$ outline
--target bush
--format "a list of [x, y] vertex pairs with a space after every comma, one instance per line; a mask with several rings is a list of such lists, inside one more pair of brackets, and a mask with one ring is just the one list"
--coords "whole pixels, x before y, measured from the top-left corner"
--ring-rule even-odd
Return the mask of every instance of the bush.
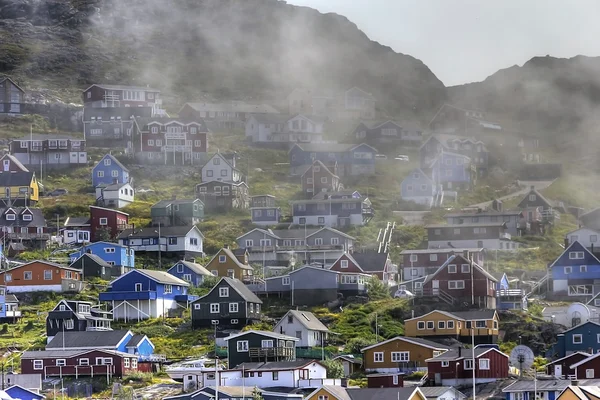
[[355, 354], [360, 354], [362, 349], [371, 345], [376, 344], [375, 338], [355, 337], [357, 338], [350, 339], [347, 343], [344, 349], [346, 353]]
[[327, 371], [327, 378], [332, 379], [340, 379], [344, 377], [344, 369], [342, 364], [340, 361], [336, 360], [327, 359], [321, 362], [325, 367]]

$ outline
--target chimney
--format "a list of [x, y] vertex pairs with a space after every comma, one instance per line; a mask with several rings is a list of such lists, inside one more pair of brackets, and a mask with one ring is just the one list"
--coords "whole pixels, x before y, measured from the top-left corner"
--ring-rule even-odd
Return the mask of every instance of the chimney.
[[577, 379], [573, 379], [571, 382], [571, 385], [574, 386], [578, 386], [579, 382]]
[[458, 347], [458, 357], [461, 357], [462, 353], [462, 347]]
[[177, 195], [175, 194], [173, 194], [171, 200], [176, 200], [177, 199]]
[[225, 249], [229, 249], [229, 245], [227, 244], [225, 244], [224, 247]]
[[118, 179], [117, 178], [113, 178], [112, 182], [113, 184], [117, 184], [118, 183]]
[[534, 184], [533, 186], [532, 184], [530, 187], [531, 190], [534, 190], [535, 188]]
[[569, 245], [569, 240], [570, 239], [566, 238], [565, 237], [564, 242], [565, 250]]
[[469, 260], [469, 252], [468, 250], [464, 250], [463, 253], [463, 257], [467, 260]]
[[591, 243], [591, 247], [590, 250], [593, 255], [594, 252], [594, 247], [593, 243]]

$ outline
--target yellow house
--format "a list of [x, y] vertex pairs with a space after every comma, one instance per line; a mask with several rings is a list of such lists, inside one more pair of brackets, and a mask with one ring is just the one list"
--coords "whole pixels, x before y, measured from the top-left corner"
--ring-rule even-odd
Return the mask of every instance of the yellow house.
[[426, 338], [437, 337], [451, 337], [466, 342], [471, 343], [472, 328], [474, 328], [475, 343], [496, 343], [498, 338], [499, 326], [498, 313], [494, 310], [481, 310], [458, 312], [449, 312], [438, 310], [434, 310], [424, 315], [417, 317], [405, 320], [405, 336]]
[[426, 400], [426, 397], [418, 387], [399, 387], [377, 388], [346, 388], [339, 386], [329, 386], [327, 385], [317, 389], [308, 395], [304, 400], [361, 400], [366, 399], [389, 400]]
[[427, 370], [427, 364], [425, 360], [439, 355], [448, 350], [448, 347], [426, 339], [411, 337], [403, 337], [399, 336], [394, 338], [372, 345], [362, 349], [364, 369], [368, 372], [376, 371], [380, 373], [397, 372], [402, 370], [403, 366], [408, 370], [420, 369]]
[[7, 203], [10, 199], [11, 205], [18, 206], [28, 206], [35, 205], [39, 200], [39, 186], [34, 172], [26, 171], [0, 171], [0, 199]]
[[565, 388], [559, 395], [556, 400], [600, 400], [600, 388], [597, 386], [578, 386], [572, 385]]
[[249, 265], [243, 264], [235, 254], [228, 248], [222, 248], [208, 263], [205, 267], [208, 270], [215, 276], [222, 277], [228, 277], [244, 281], [251, 280], [253, 273], [253, 268]]

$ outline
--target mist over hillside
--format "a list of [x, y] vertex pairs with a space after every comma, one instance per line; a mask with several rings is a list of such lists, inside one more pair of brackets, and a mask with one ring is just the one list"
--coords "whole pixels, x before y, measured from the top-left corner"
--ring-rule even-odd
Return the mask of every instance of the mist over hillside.
[[156, 86], [181, 101], [203, 97], [210, 98], [274, 99], [283, 97], [295, 87], [306, 87], [329, 93], [357, 86], [371, 93], [377, 98], [379, 106], [389, 114], [409, 110], [416, 114], [429, 112], [445, 100], [445, 88], [427, 66], [411, 56], [396, 53], [389, 48], [372, 41], [346, 18], [335, 14], [322, 14], [309, 8], [292, 6], [277, 0], [127, 0], [0, 0], [0, 72], [38, 86], [46, 85], [64, 89], [81, 88], [91, 83], [98, 82]]

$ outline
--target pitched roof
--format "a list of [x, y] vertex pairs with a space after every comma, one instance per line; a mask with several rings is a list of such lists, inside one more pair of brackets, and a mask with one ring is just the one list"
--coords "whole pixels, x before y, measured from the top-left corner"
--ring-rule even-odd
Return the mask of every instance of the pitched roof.
[[184, 260], [180, 260], [177, 264], [180, 263], [184, 265], [197, 274], [202, 275], [209, 276], [213, 276], [213, 274], [200, 264], [193, 262]]
[[64, 348], [69, 349], [80, 348], [91, 349], [98, 348], [115, 347], [123, 341], [130, 331], [126, 330], [116, 330], [112, 331], [96, 331], [60, 332], [46, 345], [46, 349], [62, 349], [64, 344]]
[[477, 217], [498, 216], [516, 216], [520, 215], [524, 212], [520, 210], [515, 210], [511, 211], [487, 211], [479, 212], [449, 213], [444, 215], [444, 218], [462, 217], [467, 218]]
[[0, 158], [0, 161], [7, 159], [18, 168], [22, 171], [26, 172], [30, 172], [29, 171], [14, 155], [10, 154], [7, 153]]
[[128, 182], [124, 182], [122, 183], [116, 183], [103, 186], [104, 185], [98, 185], [104, 189], [102, 190], [110, 192], [111, 191], [118, 191], [125, 186], [131, 186]]
[[212, 263], [217, 257], [223, 253], [236, 264], [237, 267], [243, 269], [248, 270], [252, 270], [253, 268], [251, 266], [243, 264], [229, 248], [225, 248], [220, 249], [207, 264], [207, 266], [212, 264]]
[[[4, 390], [5, 394], [6, 393], [10, 396], [9, 391], [11, 392], [15, 390], [23, 391], [28, 392], [31, 396], [31, 398], [39, 398], [44, 399], [47, 397], [44, 395], [36, 392], [32, 390], [30, 390], [19, 385], [13, 385]], [[39, 381], [40, 385], [41, 383], [41, 376], [39, 375], [37, 376], [40, 376]], [[30, 375], [34, 377], [37, 375], [32, 375]], [[28, 382], [30, 382], [29, 379]]]
[[146, 337], [146, 335], [140, 334], [136, 334], [127, 342], [126, 347], [135, 347], [139, 345]]
[[90, 220], [89, 216], [84, 216], [86, 217], [67, 217], [64, 224], [65, 227], [75, 227], [86, 226], [90, 226]]
[[433, 224], [424, 226], [427, 229], [431, 229], [436, 228], [434, 229], [447, 228], [460, 228], [483, 227], [497, 227], [506, 226], [506, 222], [490, 222], [489, 223], [485, 223], [463, 224]]
[[[107, 353], [107, 354], [123, 356], [124, 357], [131, 357], [132, 355], [127, 353], [113, 350], [107, 351], [108, 349], [93, 348], [93, 344], [90, 348], [73, 349], [69, 349], [68, 343], [65, 343], [65, 349], [62, 349], [62, 342], [60, 347], [60, 349], [43, 350], [33, 351], [25, 351], [21, 358], [31, 359], [42, 358], [67, 358], [91, 352], [92, 351], [99, 351]], [[60, 334], [62, 335], [62, 331]]]
[[19, 303], [19, 301], [17, 297], [13, 294], [7, 294], [5, 297], [5, 303]]
[[133, 90], [153, 92], [160, 92], [160, 90], [148, 87], [142, 86], [130, 86], [122, 85], [102, 84], [94, 84], [84, 90], [84, 92], [95, 86], [103, 89], [110, 90]]
[[421, 386], [420, 389], [426, 397], [431, 398], [437, 398], [445, 393], [450, 390], [456, 391], [458, 395], [457, 398], [466, 398], [466, 395], [460, 392], [451, 386]]
[[319, 363], [315, 360], [300, 359], [292, 361], [284, 361], [262, 362], [248, 362], [240, 364], [231, 369], [239, 370], [243, 369], [246, 371], [254, 371], [277, 370], [288, 370], [297, 369], [313, 363]]
[[[133, 229], [127, 229], [121, 232], [117, 238], [117, 239], [138, 238], [159, 238], [158, 227], [144, 227], [146, 228], [136, 229], [134, 234]], [[191, 230], [199, 228], [193, 226], [171, 226], [167, 227], [160, 227], [160, 237], [175, 236], [186, 236]], [[198, 231], [202, 235], [200, 231]]]
[[426, 316], [433, 313], [440, 313], [452, 318], [465, 321], [480, 320], [488, 320], [492, 319], [496, 314], [496, 310], [476, 310], [460, 312], [452, 312], [440, 310], [433, 310], [429, 312], [420, 316], [406, 319], [405, 322], [411, 320], [421, 319]]
[[[233, 165], [230, 161], [223, 153], [217, 152], [212, 157], [208, 158], [208, 161], [203, 165], [201, 169], [205, 169], [203, 168], [210, 164], [211, 160], [213, 160], [213, 158], [218, 157], [222, 159], [225, 163], [227, 165], [234, 170], [240, 170], [233, 166]], [[207, 182], [202, 182], [205, 183], [209, 183]], [[212, 182], [214, 181], [210, 181], [208, 182]], [[220, 180], [219, 183], [221, 183]]]
[[560, 398], [563, 392], [568, 390], [572, 391], [574, 395], [578, 398], [582, 400], [592, 400], [596, 399], [600, 397], [600, 388], [593, 386], [577, 386], [571, 385], [566, 388], [561, 392], [557, 398]]
[[166, 207], [170, 205], [174, 205], [191, 204], [195, 202], [203, 202], [199, 199], [175, 199], [171, 200], [161, 200], [151, 206], [151, 208], [162, 208]]
[[297, 146], [304, 151], [309, 152], [318, 152], [320, 153], [325, 152], [333, 152], [331, 153], [340, 152], [345, 152], [356, 146], [356, 144], [332, 143], [296, 143], [295, 146]]
[[321, 168], [330, 175], [336, 177], [338, 176], [332, 172], [323, 162], [319, 160], [315, 160], [311, 165], [307, 167], [306, 171], [302, 174], [302, 177], [311, 171], [311, 170], [314, 166], [318, 166]]
[[[316, 389], [305, 398], [313, 400], [317, 400], [315, 396], [320, 390], [324, 390], [333, 396], [336, 400], [352, 400], [348, 393], [347, 394], [347, 389], [341, 386], [328, 385], [324, 385]], [[370, 400], [373, 398], [368, 398]]]
[[373, 251], [368, 251], [366, 252], [356, 252], [352, 253], [352, 257], [358, 264], [363, 271], [368, 272], [376, 272], [384, 270], [388, 259], [388, 253], [380, 253]]
[[378, 347], [385, 344], [398, 340], [414, 344], [432, 349], [439, 350], [446, 350], [450, 347], [425, 339], [412, 337], [398, 336], [393, 338], [383, 341], [361, 349], [361, 352], [364, 352], [366, 350]]
[[70, 265], [74, 265], [76, 263], [83, 257], [85, 257], [85, 259], [88, 259], [100, 266], [106, 267], [110, 267], [110, 265], [96, 254], [90, 253], [83, 253], [83, 254], [70, 264]]
[[16, 82], [13, 81], [10, 77], [6, 76], [2, 77], [0, 77], [0, 83], [5, 82], [3, 81], [8, 81], [10, 82], [22, 92], [24, 93], [24, 90], [20, 87], [18, 86]]
[[[292, 315], [299, 323], [309, 330], [324, 332], [328, 332], [329, 330], [312, 312], [295, 310], [289, 310], [282, 318], [279, 322], [285, 321], [288, 315]], [[280, 324], [278, 323], [276, 326]]]
[[34, 176], [34, 172], [30, 171], [19, 171], [13, 172], [8, 171], [4, 172], [0, 172], [0, 186], [6, 187], [23, 186], [29, 186], [32, 181]]
[[387, 388], [347, 388], [346, 391], [350, 398], [350, 400], [371, 400], [375, 399], [380, 400], [406, 400], [410, 399], [415, 391], [419, 391], [424, 399], [425, 397], [418, 387], [389, 387]]
[[290, 119], [290, 115], [276, 114], [258, 113], [256, 114], [252, 114], [252, 116], [258, 123], [263, 124], [284, 124]]
[[151, 270], [141, 269], [137, 269], [129, 272], [128, 273], [135, 271], [142, 274], [147, 276], [151, 279], [159, 283], [166, 284], [181, 286], [189, 286], [189, 283], [182, 280], [172, 275], [165, 271]]
[[577, 352], [573, 353], [572, 353], [563, 357], [552, 361], [546, 364], [546, 366], [558, 363], [577, 355], [582, 355], [586, 358], [592, 356], [592, 354], [580, 351]]
[[465, 251], [474, 252], [481, 252], [485, 250], [484, 248], [450, 248], [438, 249], [432, 248], [434, 249], [428, 249], [404, 250], [399, 253], [402, 254], [423, 254], [446, 253], [450, 253], [461, 254]]
[[[494, 282], [497, 282], [497, 279], [483, 268], [476, 263], [466, 259], [460, 254], [454, 254], [447, 259], [436, 271], [435, 273], [429, 275], [425, 281], [425, 283], [430, 281], [439, 273], [445, 269], [448, 265], [459, 262], [461, 258], [465, 263], [468, 263], [486, 277]], [[459, 257], [459, 260], [455, 261]]]
[[252, 330], [240, 332], [239, 333], [231, 335], [223, 339], [226, 341], [251, 333], [269, 337], [276, 339], [299, 341], [298, 338], [273, 332], [268, 331]]
[[16, 266], [13, 267], [6, 270], [0, 271], [0, 274], [4, 274], [6, 272], [10, 272], [17, 269], [25, 268], [34, 263], [39, 263], [58, 268], [68, 270], [79, 272], [81, 272], [81, 270], [73, 268], [59, 264], [43, 260], [35, 260], [27, 263]]
[[584, 246], [578, 241], [574, 241], [550, 264], [549, 269], [553, 268], [556, 263], [566, 254], [569, 252], [572, 247], [576, 247], [577, 251], [581, 251], [588, 254], [591, 257], [599, 264], [600, 264], [600, 259], [593, 253]]
[[94, 167], [94, 169], [102, 163], [103, 163], [103, 160], [107, 158], [112, 160], [112, 162], [123, 170], [129, 172], [128, 168], [123, 165], [118, 159], [111, 154], [109, 153], [110, 154], [106, 154]]
[[262, 304], [262, 300], [246, 286], [242, 281], [235, 279], [227, 277], [223, 277], [222, 280], [224, 279], [229, 285], [231, 287], [246, 301], [254, 303]]
[[[499, 353], [503, 355], [507, 358], [509, 357], [500, 351], [494, 348], [484, 347], [477, 347], [474, 349], [459, 348], [457, 349], [453, 348], [435, 357], [425, 360], [427, 362], [454, 361], [456, 360], [472, 358], [474, 351], [475, 358], [478, 358], [486, 353], [490, 351], [494, 351]], [[458, 355], [460, 350], [460, 356]]]
[[[531, 188], [518, 204], [518, 207], [521, 207], [521, 204], [525, 202], [526, 204], [529, 200], [529, 195], [534, 194], [545, 203], [549, 206], [553, 206], [553, 202], [545, 198], [537, 189], [533, 188]], [[583, 215], [579, 217], [581, 218]]]
[[[40, 208], [28, 207], [8, 207], [4, 208], [0, 208], [0, 225], [4, 226], [21, 227], [42, 227], [46, 226], [46, 221], [43, 214], [42, 210]], [[16, 215], [21, 215], [25, 210], [29, 210], [32, 216], [31, 221], [26, 221], [21, 218], [16, 218], [13, 220], [7, 220], [5, 214], [8, 209], [12, 209]], [[18, 236], [18, 230], [17, 233]]]

